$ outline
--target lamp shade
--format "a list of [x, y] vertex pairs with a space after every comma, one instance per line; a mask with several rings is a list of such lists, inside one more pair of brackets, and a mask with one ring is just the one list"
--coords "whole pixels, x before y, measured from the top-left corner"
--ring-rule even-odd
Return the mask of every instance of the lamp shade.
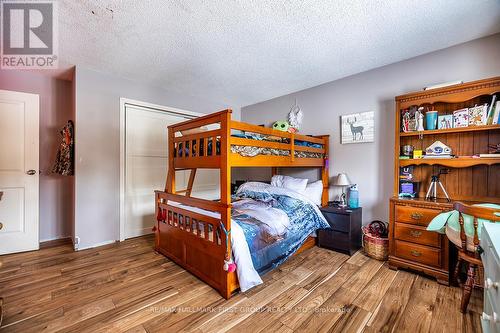
[[334, 182], [333, 185], [338, 186], [347, 186], [351, 185], [348, 179], [346, 174], [342, 173], [339, 173]]

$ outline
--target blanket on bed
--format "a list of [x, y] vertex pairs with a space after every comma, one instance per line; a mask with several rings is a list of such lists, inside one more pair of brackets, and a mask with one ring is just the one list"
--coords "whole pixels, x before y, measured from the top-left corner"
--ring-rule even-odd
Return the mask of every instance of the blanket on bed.
[[[249, 182], [240, 187], [233, 199], [238, 200], [244, 199], [247, 203], [252, 201], [256, 203], [253, 207], [271, 207], [278, 211], [284, 212], [288, 218], [289, 224], [284, 223], [283, 219], [255, 218], [255, 212], [250, 210], [245, 213], [245, 209], [238, 205], [237, 213], [232, 216], [233, 221], [237, 223], [243, 231], [249, 248], [255, 270], [260, 274], [264, 273], [277, 267], [297, 251], [309, 235], [320, 229], [330, 227], [315, 204], [300, 194], [290, 190], [272, 186], [268, 184]], [[270, 237], [269, 229], [280, 231], [272, 235], [280, 237]]]

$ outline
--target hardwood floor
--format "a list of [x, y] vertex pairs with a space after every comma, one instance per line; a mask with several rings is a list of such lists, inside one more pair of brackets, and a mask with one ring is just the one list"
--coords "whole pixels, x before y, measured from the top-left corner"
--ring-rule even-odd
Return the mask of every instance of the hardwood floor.
[[392, 271], [384, 263], [368, 258], [361, 251], [351, 257], [316, 247], [292, 258], [278, 269], [263, 276], [265, 283], [245, 293], [239, 293], [226, 302], [212, 289], [184, 270], [152, 250], [153, 238], [148, 236], [89, 250], [74, 252], [69, 244], [63, 244], [38, 251], [0, 257], [0, 294], [4, 299], [4, 318], [0, 332], [172, 332], [185, 331], [208, 332], [364, 332], [481, 332], [479, 314], [482, 310], [482, 297], [480, 292], [474, 292], [466, 316], [459, 313], [460, 289], [440, 286], [433, 280], [404, 271]]

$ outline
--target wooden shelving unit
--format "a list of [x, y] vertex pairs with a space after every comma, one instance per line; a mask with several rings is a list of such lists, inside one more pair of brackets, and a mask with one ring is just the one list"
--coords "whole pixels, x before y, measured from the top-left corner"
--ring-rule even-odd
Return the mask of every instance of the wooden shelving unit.
[[[442, 88], [412, 93], [396, 97], [394, 169], [394, 189], [390, 204], [389, 243], [389, 266], [396, 269], [401, 268], [416, 270], [435, 277], [440, 283], [449, 284], [451, 266], [449, 242], [446, 236], [425, 230], [427, 226], [438, 213], [452, 209], [454, 200], [472, 203], [485, 202], [500, 203], [500, 158], [474, 158], [470, 156], [488, 153], [488, 145], [500, 143], [500, 125], [489, 125], [416, 132], [401, 132], [401, 113], [412, 107], [431, 107], [441, 115], [451, 114], [456, 110], [490, 102], [494, 93], [500, 97], [500, 77], [488, 79]], [[451, 148], [452, 154], [460, 157], [448, 159], [399, 159], [401, 146], [410, 145], [419, 150], [424, 150], [438, 140]], [[412, 199], [399, 198], [400, 167], [412, 167], [413, 181], [419, 183], [417, 197]], [[438, 189], [438, 200], [426, 200], [425, 196], [432, 177], [443, 167], [451, 171], [447, 174], [441, 175], [440, 180], [451, 198], [451, 202], [442, 199], [443, 195]]]
[[[490, 103], [494, 93], [500, 98], [500, 76], [489, 79], [483, 80], [442, 88], [408, 94], [396, 97], [394, 172], [394, 197], [399, 195], [399, 175], [400, 167], [414, 166], [414, 179], [420, 183], [418, 197], [423, 198], [430, 183], [431, 176], [436, 173], [440, 167], [450, 168], [450, 174], [441, 176], [441, 180], [451, 198], [458, 197], [473, 200], [478, 197], [488, 198], [490, 202], [500, 202], [500, 158], [473, 158], [469, 156], [489, 153], [487, 145], [500, 143], [500, 125], [487, 125], [435, 130], [428, 130], [417, 132], [401, 132], [401, 117], [403, 111], [413, 106], [431, 107], [438, 111], [439, 115], [451, 114], [456, 110], [486, 103]], [[451, 159], [399, 159], [400, 147], [404, 145], [411, 145], [415, 149], [424, 150], [438, 140], [450, 147], [453, 154], [460, 157]]]

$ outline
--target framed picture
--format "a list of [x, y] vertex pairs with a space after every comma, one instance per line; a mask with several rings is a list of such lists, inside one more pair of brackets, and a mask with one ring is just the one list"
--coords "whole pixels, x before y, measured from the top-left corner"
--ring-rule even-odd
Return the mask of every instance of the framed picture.
[[357, 143], [374, 142], [374, 114], [373, 110], [368, 112], [358, 113], [346, 115], [341, 116], [341, 144]]

